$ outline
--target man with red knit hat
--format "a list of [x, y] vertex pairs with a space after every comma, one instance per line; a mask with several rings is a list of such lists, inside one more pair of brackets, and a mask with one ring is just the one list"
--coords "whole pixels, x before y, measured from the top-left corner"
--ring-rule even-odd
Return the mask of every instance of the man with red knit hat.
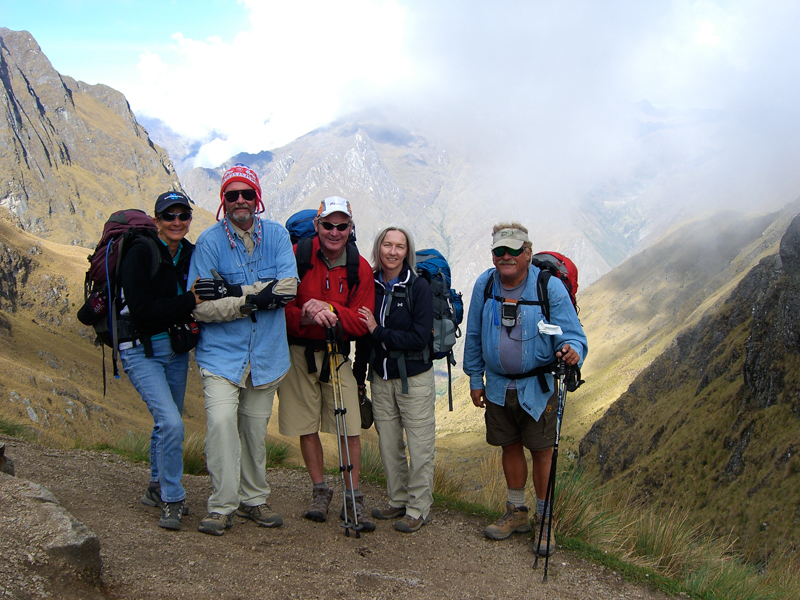
[[201, 299], [214, 301], [199, 304], [194, 314], [202, 330], [195, 354], [203, 381], [207, 422], [205, 451], [212, 487], [207, 516], [200, 522], [199, 531], [219, 536], [232, 526], [234, 513], [263, 527], [279, 527], [284, 520], [266, 504], [271, 489], [265, 478], [266, 459], [265, 438], [276, 388], [290, 367], [284, 307], [295, 295], [297, 287], [296, 264], [288, 232], [278, 223], [257, 215], [264, 210], [258, 176], [248, 167], [238, 163], [223, 174], [220, 190], [220, 210], [224, 217], [198, 237], [189, 273]]
[[[348, 241], [353, 225], [350, 203], [342, 197], [333, 196], [323, 200], [314, 222], [317, 236], [311, 239], [307, 253], [301, 250], [301, 240], [295, 248], [299, 265], [308, 264], [308, 268], [301, 276], [296, 298], [286, 306], [286, 314], [291, 360], [291, 367], [278, 392], [280, 405], [279, 416], [280, 434], [288, 436], [299, 436], [301, 452], [313, 485], [311, 506], [304, 516], [309, 520], [325, 522], [333, 493], [325, 481], [323, 469], [323, 451], [319, 431], [336, 434], [333, 391], [326, 365], [326, 329], [333, 328], [340, 330], [345, 342], [367, 334], [367, 330], [357, 311], [364, 306], [374, 311], [374, 286], [372, 269], [369, 264]], [[341, 436], [342, 445], [347, 444], [352, 465], [352, 479], [346, 478], [347, 491], [344, 496], [354, 500], [356, 520], [364, 532], [376, 529], [364, 508], [364, 498], [358, 489], [361, 450], [360, 439], [361, 426], [357, 384], [350, 367], [339, 369], [346, 423], [346, 435]], [[350, 516], [353, 508], [348, 506]]]

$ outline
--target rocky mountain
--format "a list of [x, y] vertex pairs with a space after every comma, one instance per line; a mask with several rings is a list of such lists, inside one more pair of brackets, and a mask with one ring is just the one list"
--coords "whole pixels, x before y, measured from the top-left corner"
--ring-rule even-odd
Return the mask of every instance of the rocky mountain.
[[578, 229], [569, 225], [571, 216], [554, 205], [545, 220], [526, 200], [513, 201], [498, 197], [482, 164], [477, 163], [459, 147], [435, 141], [423, 131], [399, 124], [383, 113], [375, 111], [348, 117], [305, 135], [283, 147], [255, 154], [240, 154], [213, 169], [195, 168], [180, 178], [193, 200], [215, 212], [219, 205], [219, 182], [224, 169], [237, 162], [244, 162], [254, 168], [261, 178], [268, 216], [282, 223], [297, 210], [318, 207], [321, 200], [330, 195], [343, 195], [352, 202], [361, 252], [368, 255], [375, 233], [390, 222], [410, 227], [419, 248], [434, 246], [441, 250], [451, 263], [456, 289], [468, 291], [476, 276], [491, 265], [489, 251], [491, 225], [502, 220], [520, 220], [529, 226], [538, 247], [561, 250], [580, 261], [586, 285], [610, 268]]
[[454, 154], [409, 129], [390, 125], [379, 117], [344, 120], [312, 132], [279, 149], [253, 154], [239, 154], [215, 169], [193, 169], [182, 179], [188, 192], [200, 205], [216, 212], [219, 205], [219, 182], [224, 169], [237, 162], [249, 163], [260, 175], [268, 217], [282, 223], [297, 210], [318, 207], [321, 200], [329, 195], [343, 195], [352, 203], [361, 252], [368, 256], [374, 236], [380, 228], [391, 222], [410, 226], [420, 248], [436, 246], [461, 268], [454, 268], [459, 287], [463, 287], [476, 269], [462, 268], [473, 262], [483, 265], [489, 254], [477, 240], [488, 242], [488, 230], [485, 220], [476, 218], [453, 218], [457, 212], [465, 213], [487, 201], [478, 192], [475, 180], [476, 169], [464, 155]]
[[[153, 143], [135, 118], [123, 94], [103, 85], [88, 85], [57, 73], [30, 33], [0, 28], [0, 161], [0, 205], [12, 215], [20, 227], [44, 239], [88, 247], [95, 244], [103, 223], [111, 211], [126, 207], [141, 208], [150, 212], [157, 194], [169, 189], [181, 189], [180, 183], [167, 153]], [[195, 221], [202, 229], [212, 221], [199, 213]]]
[[767, 255], [744, 273], [716, 307], [707, 310], [697, 322], [685, 328], [648, 367], [642, 370], [624, 393], [592, 427], [580, 443], [580, 463], [633, 500], [665, 506], [676, 504], [689, 509], [693, 520], [740, 536], [739, 548], [751, 559], [762, 559], [780, 547], [798, 547], [800, 532], [796, 526], [800, 504], [800, 457], [796, 456], [800, 443], [800, 215], [793, 218], [780, 239], [778, 253]]

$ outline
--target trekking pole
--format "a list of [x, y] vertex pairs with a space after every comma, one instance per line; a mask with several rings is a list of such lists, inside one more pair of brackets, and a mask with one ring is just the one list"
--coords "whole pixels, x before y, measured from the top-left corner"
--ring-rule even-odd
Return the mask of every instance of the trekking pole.
[[[334, 418], [335, 422], [343, 497], [343, 506], [345, 535], [349, 537], [351, 528], [355, 533], [355, 537], [360, 539], [360, 531], [363, 527], [358, 522], [352, 472], [353, 466], [351, 462], [347, 435], [346, 414], [342, 393], [341, 378], [339, 370], [342, 365], [339, 360], [338, 345], [336, 339], [336, 332], [334, 328], [326, 328], [326, 341], [334, 403]], [[348, 500], [345, 471], [349, 479], [350, 488], [350, 499], [352, 510], [352, 522], [348, 508]], [[345, 440], [343, 452], [342, 441], [343, 435]]]
[[533, 568], [537, 568], [540, 549], [544, 533], [545, 519], [549, 508], [548, 533], [546, 545], [545, 560], [543, 583], [547, 583], [550, 549], [550, 532], [552, 531], [558, 451], [565, 399], [567, 391], [567, 366], [563, 360], [558, 363], [555, 375], [558, 382], [558, 402], [555, 440], [552, 457], [543, 513], [540, 523], [538, 541], [536, 545], [536, 556], [534, 561]]

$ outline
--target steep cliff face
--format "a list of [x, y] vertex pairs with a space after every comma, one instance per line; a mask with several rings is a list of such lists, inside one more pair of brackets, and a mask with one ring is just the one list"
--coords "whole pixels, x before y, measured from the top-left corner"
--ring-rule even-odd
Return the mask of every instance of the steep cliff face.
[[734, 528], [746, 552], [755, 557], [770, 552], [783, 543], [800, 544], [800, 530], [796, 525], [800, 515], [800, 382], [800, 215], [794, 218], [780, 241], [780, 253], [763, 259], [739, 283], [722, 306], [676, 338], [676, 342], [637, 377], [627, 390], [580, 442], [581, 462], [619, 490], [632, 490], [637, 498], [666, 505], [677, 502], [693, 509], [694, 518], [724, 529]]
[[67, 244], [90, 246], [95, 243], [104, 220], [112, 210], [127, 206], [151, 210], [155, 196], [168, 189], [180, 189], [180, 184], [167, 154], [151, 142], [145, 130], [138, 124], [123, 95], [104, 85], [91, 86], [58, 74], [29, 32], [0, 29], [0, 206], [9, 211], [20, 227], [38, 236]]

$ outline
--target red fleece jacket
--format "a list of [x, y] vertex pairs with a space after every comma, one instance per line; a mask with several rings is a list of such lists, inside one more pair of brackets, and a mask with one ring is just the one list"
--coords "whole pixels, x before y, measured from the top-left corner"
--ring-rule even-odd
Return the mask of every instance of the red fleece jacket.
[[[374, 312], [374, 283], [372, 270], [368, 262], [361, 256], [359, 262], [359, 283], [351, 294], [347, 281], [346, 266], [336, 267], [329, 270], [319, 255], [320, 246], [318, 238], [314, 238], [311, 256], [311, 267], [305, 274], [298, 287], [296, 298], [285, 307], [288, 335], [308, 339], [325, 340], [325, 328], [314, 324], [305, 326], [300, 325], [302, 307], [309, 299], [318, 299], [329, 303], [333, 306], [344, 331], [345, 339], [354, 339], [369, 333], [356, 311], [361, 307], [365, 307]], [[296, 244], [294, 248], [295, 254], [297, 250]]]

